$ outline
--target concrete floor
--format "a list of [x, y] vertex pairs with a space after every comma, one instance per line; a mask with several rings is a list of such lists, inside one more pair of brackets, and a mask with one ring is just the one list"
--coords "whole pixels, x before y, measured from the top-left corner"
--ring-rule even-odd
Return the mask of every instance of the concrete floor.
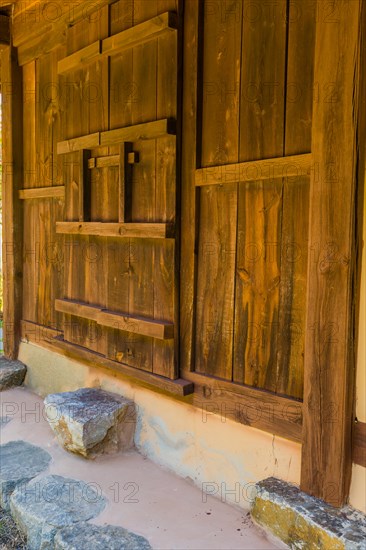
[[43, 417], [43, 400], [24, 388], [17, 388], [0, 393], [0, 416], [12, 417], [9, 423], [1, 426], [0, 439], [1, 444], [14, 440], [22, 439], [46, 449], [51, 455], [53, 459], [48, 473], [57, 474], [86, 481], [102, 491], [108, 502], [106, 510], [92, 522], [101, 525], [105, 523], [122, 526], [147, 538], [154, 549], [165, 550], [179, 549], [184, 550], [234, 550], [239, 549], [262, 550], [278, 548], [274, 543], [270, 541], [255, 527], [246, 513], [211, 496], [203, 496], [200, 490], [190, 482], [164, 470], [135, 451], [90, 461], [64, 451], [57, 443], [47, 422]]

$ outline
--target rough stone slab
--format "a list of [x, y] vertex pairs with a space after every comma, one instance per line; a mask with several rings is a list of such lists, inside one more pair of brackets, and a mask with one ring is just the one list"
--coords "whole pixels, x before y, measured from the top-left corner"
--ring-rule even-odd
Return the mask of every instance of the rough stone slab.
[[17, 486], [27, 483], [32, 479], [47, 469], [51, 460], [49, 453], [38, 447], [24, 441], [13, 441], [0, 446], [0, 504], [5, 510], [9, 510], [9, 500], [12, 493]]
[[143, 537], [135, 534], [121, 527], [113, 526], [109, 525], [104, 527], [97, 526], [88, 523], [84, 523], [59, 530], [55, 537], [55, 550], [78, 550], [82, 549], [103, 550], [147, 550], [151, 549], [149, 542]]
[[0, 358], [0, 392], [13, 387], [22, 385], [25, 377], [27, 368], [24, 364], [19, 361], [15, 360], [9, 360], [2, 356]]
[[97, 516], [104, 508], [106, 504], [106, 500], [94, 484], [90, 484], [80, 481], [55, 475], [50, 475], [30, 482], [26, 485], [17, 488], [11, 496], [10, 505], [12, 515], [18, 526], [27, 537], [28, 550], [54, 550], [54, 538], [58, 530], [64, 527], [88, 520]]
[[256, 484], [257, 493], [252, 508], [252, 516], [254, 520], [288, 545], [292, 549], [321, 550], [366, 550], [366, 516], [348, 506], [340, 509], [334, 508], [323, 501], [303, 492], [295, 485], [273, 478], [269, 478]]
[[116, 452], [120, 450], [127, 450], [133, 447], [134, 434], [136, 421], [135, 407], [133, 402], [121, 396], [98, 389], [90, 388], [84, 388], [73, 392], [68, 392], [48, 395], [45, 400], [45, 408], [48, 421], [60, 444], [67, 450], [81, 455], [87, 458], [93, 458], [99, 454]]

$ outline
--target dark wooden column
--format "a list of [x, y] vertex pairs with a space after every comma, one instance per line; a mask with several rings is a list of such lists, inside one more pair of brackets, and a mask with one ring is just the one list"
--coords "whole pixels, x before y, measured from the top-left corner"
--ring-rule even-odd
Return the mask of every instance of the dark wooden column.
[[2, 152], [3, 166], [2, 189], [3, 229], [3, 297], [4, 301], [3, 312], [4, 354], [10, 358], [17, 358], [20, 336], [20, 325], [22, 309], [22, 242], [23, 238], [22, 215], [22, 202], [19, 198], [19, 191], [22, 187], [23, 170], [22, 101], [22, 69], [17, 65], [16, 53], [11, 45], [2, 44], [0, 52], [1, 56], [2, 127]]
[[316, 36], [312, 146], [314, 166], [311, 184], [306, 341], [305, 348], [305, 382], [301, 487], [305, 491], [339, 507], [347, 501], [350, 486], [354, 395], [355, 342], [355, 294], [357, 267], [357, 196], [362, 183], [361, 170], [365, 145], [360, 126], [366, 123], [359, 116], [359, 108], [365, 100], [365, 92], [361, 86], [362, 52], [365, 48], [362, 24], [362, 0], [325, 2], [319, 0]]

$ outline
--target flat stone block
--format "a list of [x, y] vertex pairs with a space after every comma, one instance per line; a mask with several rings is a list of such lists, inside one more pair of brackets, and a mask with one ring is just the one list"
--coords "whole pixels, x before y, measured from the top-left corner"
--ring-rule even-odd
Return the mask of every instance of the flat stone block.
[[97, 516], [105, 508], [106, 500], [94, 484], [88, 484], [82, 481], [76, 480], [55, 475], [51, 475], [36, 480], [17, 488], [11, 496], [10, 507], [12, 515], [19, 528], [26, 535], [28, 550], [54, 550], [54, 537], [58, 530], [64, 527], [86, 521]]
[[121, 527], [113, 526], [109, 525], [104, 527], [97, 526], [88, 523], [84, 523], [59, 530], [55, 537], [55, 550], [78, 550], [82, 549], [105, 550], [147, 550], [151, 549], [149, 542], [143, 537], [135, 534]]
[[0, 392], [13, 387], [22, 385], [25, 377], [27, 368], [24, 364], [19, 361], [15, 360], [9, 360], [2, 356], [0, 356]]
[[51, 460], [49, 453], [38, 447], [24, 441], [13, 441], [0, 446], [0, 504], [5, 510], [9, 510], [9, 498], [17, 486], [26, 484], [35, 477], [47, 469]]
[[76, 391], [48, 395], [45, 400], [46, 413], [48, 421], [60, 444], [67, 450], [81, 455], [87, 458], [93, 458], [99, 454], [116, 452], [120, 450], [127, 450], [133, 447], [134, 436], [136, 421], [135, 407], [133, 402], [118, 395], [92, 388], [84, 388]]
[[294, 485], [274, 478], [269, 478], [256, 484], [257, 493], [251, 511], [254, 520], [284, 542], [292, 549], [321, 550], [366, 550], [366, 516], [348, 506], [340, 509], [334, 508], [321, 500], [306, 494]]

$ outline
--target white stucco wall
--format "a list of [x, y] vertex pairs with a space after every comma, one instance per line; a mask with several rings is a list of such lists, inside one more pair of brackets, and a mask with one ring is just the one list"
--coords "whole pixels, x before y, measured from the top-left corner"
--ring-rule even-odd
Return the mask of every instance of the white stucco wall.
[[234, 503], [245, 509], [249, 508], [253, 484], [257, 481], [273, 475], [294, 483], [299, 483], [300, 479], [301, 445], [235, 422], [227, 419], [224, 423], [218, 415], [209, 415], [205, 423], [202, 411], [190, 405], [175, 400], [152, 391], [135, 386], [106, 371], [80, 364], [30, 343], [21, 343], [19, 359], [29, 366], [25, 385], [40, 395], [76, 389], [80, 387], [100, 387], [106, 390], [122, 394], [134, 400], [138, 408], [138, 421], [135, 442], [140, 452], [159, 464], [192, 481], [201, 488], [223, 500]]

